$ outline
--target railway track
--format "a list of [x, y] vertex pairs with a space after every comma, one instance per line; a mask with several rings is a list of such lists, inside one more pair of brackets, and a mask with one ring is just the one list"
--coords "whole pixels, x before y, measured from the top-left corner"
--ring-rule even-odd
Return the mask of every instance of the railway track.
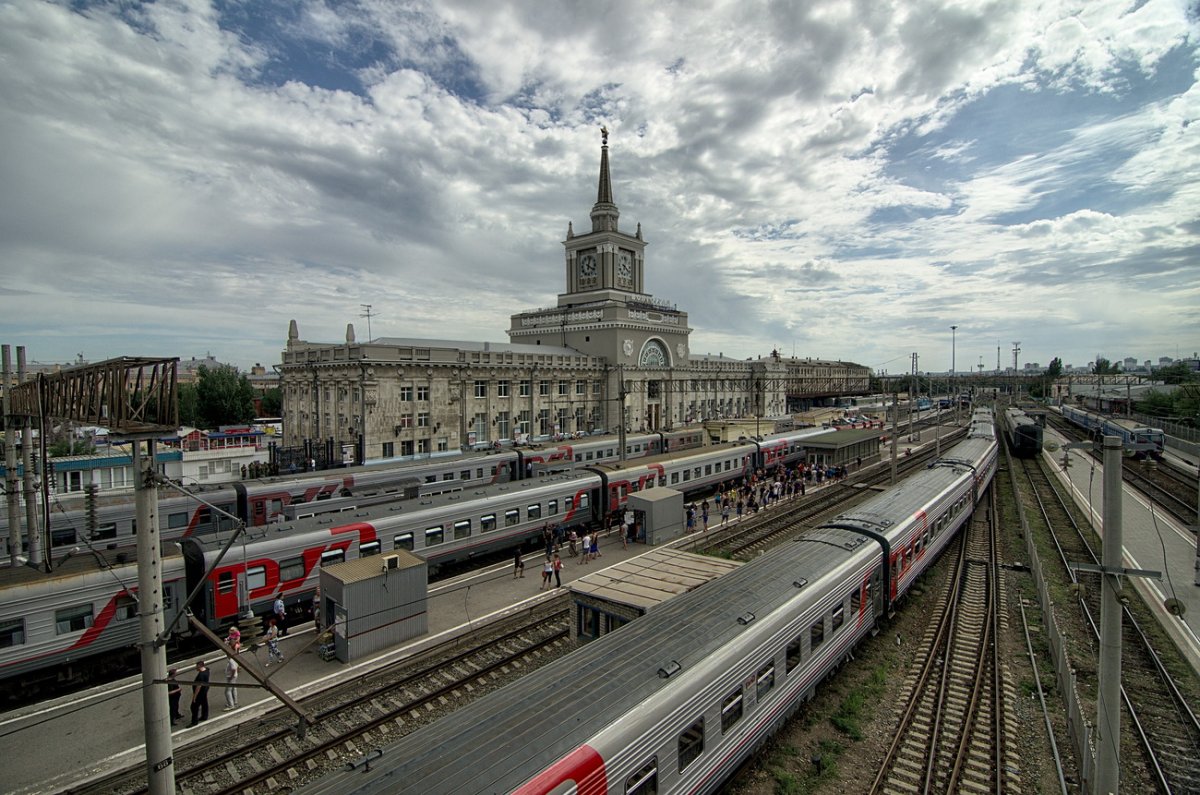
[[1009, 757], [1016, 745], [1010, 739], [1017, 723], [1010, 706], [1015, 696], [999, 655], [997, 638], [1004, 629], [1003, 586], [997, 564], [994, 503], [987, 511], [978, 511], [964, 539], [960, 539], [950, 578], [937, 603], [938, 620], [931, 621], [918, 654], [925, 660], [906, 684], [907, 695], [893, 742], [886, 754], [870, 792], [878, 793], [1020, 792], [1019, 765]]
[[[298, 732], [295, 714], [280, 708], [255, 721], [180, 749], [176, 754], [176, 785], [180, 791], [202, 795], [267, 792], [296, 785], [327, 770], [369, 757], [375, 745], [390, 742], [481, 695], [527, 673], [569, 651], [568, 608], [559, 600], [553, 607], [524, 616], [516, 625], [494, 630], [474, 646], [463, 650], [450, 648], [423, 657], [421, 662], [384, 669], [335, 689], [305, 699], [302, 704], [316, 720], [304, 733]], [[77, 789], [73, 793], [146, 793], [143, 770], [140, 765]]]
[[[1122, 700], [1124, 704], [1122, 754], [1123, 779], [1137, 764], [1140, 774], [1161, 793], [1200, 792], [1200, 723], [1146, 630], [1131, 604], [1123, 607], [1122, 628]], [[1099, 641], [1100, 583], [1097, 574], [1076, 575], [1067, 562], [1100, 562], [1099, 543], [1089, 529], [1082, 526], [1042, 464], [1022, 461], [1022, 471], [1040, 515], [1032, 518], [1031, 528], [1044, 527], [1059, 562], [1056, 578], [1071, 585], [1080, 605], [1079, 611], [1063, 611], [1061, 627], [1074, 626], [1071, 654], [1082, 694], [1090, 701], [1088, 719], [1095, 714], [1097, 651]], [[1138, 752], [1137, 758], [1131, 758], [1130, 750]]]

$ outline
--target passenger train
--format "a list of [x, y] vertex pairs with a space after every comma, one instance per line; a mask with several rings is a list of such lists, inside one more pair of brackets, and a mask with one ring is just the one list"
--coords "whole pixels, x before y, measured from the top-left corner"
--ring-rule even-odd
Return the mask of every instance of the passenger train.
[[[1165, 446], [1165, 434], [1162, 429], [1140, 426], [1131, 420], [1110, 417], [1065, 404], [1061, 409], [1062, 416], [1073, 424], [1087, 431], [1091, 437], [1097, 440], [1106, 435], [1121, 437], [1126, 453], [1142, 460], [1148, 456], [1161, 461]], [[1149, 445], [1150, 449], [1133, 449], [1134, 445]]]
[[[190, 592], [199, 587], [199, 594], [190, 609], [213, 630], [240, 620], [250, 611], [265, 616], [278, 596], [290, 607], [308, 606], [318, 584], [321, 565], [404, 548], [427, 560], [431, 568], [538, 541], [547, 524], [606, 526], [632, 493], [654, 486], [669, 486], [691, 495], [744, 476], [755, 468], [794, 463], [804, 455], [804, 439], [827, 431], [815, 428], [662, 456], [643, 458], [621, 464], [593, 463], [570, 472], [489, 485], [375, 506], [364, 510], [321, 514], [289, 522], [248, 527], [245, 535], [206, 577], [230, 534], [220, 531], [179, 538], [182, 554], [164, 557], [162, 581], [168, 622], [173, 621]], [[0, 589], [0, 682], [15, 677], [29, 688], [44, 678], [68, 678], [122, 663], [121, 656], [133, 654], [137, 628], [135, 611], [136, 565], [126, 564], [108, 570], [41, 575], [29, 568], [18, 572], [23, 581]]]
[[[253, 527], [297, 516], [287, 509], [337, 498], [345, 500], [338, 510], [363, 498], [405, 499], [534, 477], [544, 465], [558, 462], [582, 465], [620, 460], [619, 438], [608, 435], [568, 441], [550, 442], [538, 447], [503, 447], [492, 451], [409, 461], [374, 462], [360, 466], [249, 480], [203, 488], [183, 484], [211, 503]], [[115, 549], [135, 544], [135, 509], [131, 494], [114, 500], [103, 498], [97, 508], [94, 528], [89, 529], [86, 509], [52, 510], [50, 536], [54, 557], [62, 556], [80, 544], [101, 549]], [[232, 527], [233, 521], [193, 499], [171, 491], [163, 491], [158, 499], [162, 538], [170, 540]], [[705, 446], [703, 428], [689, 428], [672, 431], [626, 436], [626, 459], [678, 452]], [[7, 515], [0, 515], [0, 556], [7, 556]]]
[[995, 433], [970, 434], [930, 468], [788, 543], [689, 593], [678, 596], [628, 624], [376, 752], [369, 765], [353, 763], [298, 790], [306, 795], [420, 792], [424, 795], [510, 792], [525, 795], [636, 795], [716, 792], [749, 755], [786, 720], [879, 624], [964, 526], [987, 490], [998, 465]]
[[1005, 410], [1005, 435], [1013, 455], [1020, 458], [1034, 458], [1042, 451], [1043, 437], [1043, 426], [1024, 411], [1018, 408], [1012, 407]]

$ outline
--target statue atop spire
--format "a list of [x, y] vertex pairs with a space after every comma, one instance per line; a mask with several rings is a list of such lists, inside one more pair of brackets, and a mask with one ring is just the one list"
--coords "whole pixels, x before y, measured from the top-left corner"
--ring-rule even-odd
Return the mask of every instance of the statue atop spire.
[[607, 231], [618, 231], [617, 225], [619, 213], [613, 199], [608, 157], [608, 131], [606, 126], [601, 127], [602, 142], [601, 161], [598, 187], [597, 200], [591, 212], [593, 227], [592, 232]]

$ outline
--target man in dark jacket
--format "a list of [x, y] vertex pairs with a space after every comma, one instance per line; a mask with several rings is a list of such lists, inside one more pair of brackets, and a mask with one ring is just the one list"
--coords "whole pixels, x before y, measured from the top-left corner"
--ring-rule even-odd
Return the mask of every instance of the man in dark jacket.
[[210, 679], [210, 674], [203, 660], [196, 662], [196, 673], [193, 685], [191, 707], [191, 722], [188, 727], [194, 727], [200, 722], [208, 719], [209, 708], [207, 699]]

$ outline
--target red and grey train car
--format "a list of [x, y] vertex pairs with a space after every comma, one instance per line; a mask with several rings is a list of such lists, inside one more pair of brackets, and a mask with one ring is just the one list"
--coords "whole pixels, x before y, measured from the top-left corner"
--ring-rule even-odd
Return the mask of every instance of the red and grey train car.
[[470, 792], [579, 795], [714, 792], [867, 636], [969, 519], [995, 474], [997, 445], [993, 435], [959, 442], [938, 464], [791, 542], [696, 590], [673, 599], [627, 625], [383, 749], [382, 757], [324, 777], [299, 791], [307, 795], [421, 792], [430, 795]]
[[[492, 451], [440, 456], [414, 461], [389, 460], [353, 467], [256, 479], [205, 487], [186, 484], [205, 500], [253, 527], [277, 521], [299, 505], [319, 505], [326, 500], [407, 499], [523, 479], [538, 475], [538, 465], [559, 462], [587, 465], [620, 460], [620, 442], [615, 434], [549, 442], [531, 447], [505, 447]], [[51, 549], [56, 558], [85, 543], [100, 549], [114, 549], [135, 544], [135, 510], [131, 495], [116, 497], [100, 497], [92, 529], [81, 499], [72, 499], [72, 507], [55, 510], [51, 517]], [[233, 521], [191, 498], [164, 490], [159, 501], [162, 539], [171, 540], [231, 528]], [[703, 428], [688, 428], [671, 431], [628, 435], [625, 444], [626, 458], [630, 459], [696, 449], [705, 445]], [[7, 516], [0, 516], [0, 556], [7, 554]]]

